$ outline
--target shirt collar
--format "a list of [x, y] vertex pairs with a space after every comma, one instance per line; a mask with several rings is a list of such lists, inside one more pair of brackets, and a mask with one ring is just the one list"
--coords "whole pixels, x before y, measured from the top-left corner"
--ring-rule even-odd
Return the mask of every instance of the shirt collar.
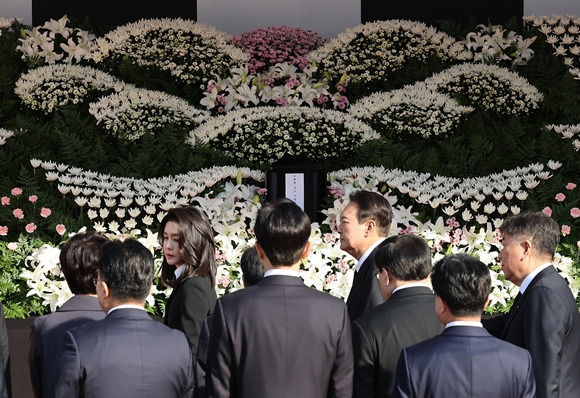
[[538, 274], [543, 270], [551, 265], [551, 263], [546, 263], [539, 266], [532, 271], [526, 276], [522, 282], [521, 286], [520, 284], [519, 292], [523, 294], [529, 285]]
[[448, 323], [447, 323], [445, 327], [446, 328], [457, 326], [464, 326], [479, 327], [483, 327], [482, 323], [481, 322], [471, 321], [453, 321]]
[[288, 276], [299, 277], [299, 272], [291, 269], [283, 269], [278, 268], [274, 269], [270, 269], [265, 272], [264, 277], [279, 275]]
[[124, 304], [111, 308], [107, 313], [108, 316], [110, 314], [114, 311], [120, 309], [125, 309], [129, 308], [134, 309], [139, 309], [145, 311], [144, 307], [142, 306], [130, 304]]
[[181, 266], [177, 267], [174, 272], [175, 276], [175, 279], [178, 279], [180, 277], [184, 270], [184, 268], [181, 264]]
[[386, 239], [386, 237], [383, 237], [379, 239], [366, 250], [359, 260], [356, 266], [356, 271], [358, 272], [364, 262], [378, 245]]
[[394, 289], [392, 293], [393, 294], [398, 291], [408, 288], [415, 287], [430, 287], [426, 284], [421, 282], [409, 282], [411, 283], [406, 283]]

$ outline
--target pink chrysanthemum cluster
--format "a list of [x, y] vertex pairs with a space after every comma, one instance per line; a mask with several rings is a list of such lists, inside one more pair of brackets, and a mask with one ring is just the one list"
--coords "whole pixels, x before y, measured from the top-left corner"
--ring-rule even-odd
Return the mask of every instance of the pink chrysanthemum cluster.
[[266, 29], [260, 28], [248, 33], [245, 33], [240, 36], [234, 36], [230, 43], [247, 51], [251, 56], [248, 66], [250, 73], [255, 73], [278, 63], [287, 62], [293, 64], [301, 70], [308, 66], [310, 62], [306, 59], [305, 55], [322, 45], [326, 41], [316, 33], [308, 30], [283, 26], [279, 27], [270, 27]]

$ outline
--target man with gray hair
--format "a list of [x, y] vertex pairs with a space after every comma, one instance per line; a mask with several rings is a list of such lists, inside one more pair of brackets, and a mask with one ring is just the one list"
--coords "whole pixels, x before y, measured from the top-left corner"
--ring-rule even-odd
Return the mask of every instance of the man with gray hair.
[[484, 327], [493, 335], [506, 341], [527, 349], [531, 354], [536, 381], [538, 398], [557, 398], [580, 397], [580, 367], [577, 362], [580, 357], [580, 316], [576, 302], [566, 281], [559, 274], [552, 264], [560, 235], [558, 224], [551, 218], [540, 212], [535, 213], [521, 213], [505, 220], [500, 228], [503, 239], [503, 247], [498, 256], [506, 279], [519, 286], [519, 292], [508, 314], [484, 321]]

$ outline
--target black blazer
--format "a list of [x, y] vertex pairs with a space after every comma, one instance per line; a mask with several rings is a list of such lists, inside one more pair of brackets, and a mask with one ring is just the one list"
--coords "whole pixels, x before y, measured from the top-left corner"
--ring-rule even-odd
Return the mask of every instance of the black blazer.
[[561, 398], [580, 397], [580, 314], [575, 300], [566, 281], [561, 277], [553, 266], [549, 266], [538, 274], [532, 281], [518, 302], [513, 305], [508, 314], [483, 321], [484, 326], [492, 334], [508, 342], [527, 349], [531, 353], [536, 381], [538, 398], [555, 397]]
[[112, 312], [104, 319], [75, 328], [65, 333], [59, 352], [55, 373], [56, 383], [56, 398], [71, 397], [111, 398], [115, 397], [132, 398], [178, 398], [193, 398], [193, 367], [187, 339], [183, 333], [172, 329], [154, 320], [142, 309], [130, 308], [121, 308]]
[[10, 355], [9, 350], [8, 334], [5, 319], [4, 310], [2, 305], [0, 302], [0, 364], [2, 365], [0, 369], [0, 398], [8, 398], [12, 396], [11, 389]]
[[368, 310], [376, 306], [385, 302], [385, 298], [383, 297], [378, 279], [378, 269], [376, 268], [374, 259], [377, 248], [375, 248], [360, 267], [359, 271], [355, 273], [351, 290], [347, 299], [347, 306], [350, 319], [353, 321], [357, 319]]
[[272, 275], [264, 278], [255, 285], [223, 296], [217, 302], [211, 328], [206, 378], [206, 396], [213, 398], [298, 398], [321, 397], [352, 398], [352, 375], [353, 363], [351, 329], [344, 301], [306, 286], [299, 277]]
[[197, 349], [197, 356], [194, 369], [195, 383], [195, 397], [205, 397], [205, 393], [207, 362], [209, 340], [210, 336], [211, 324], [213, 316], [210, 316], [204, 320], [201, 331]]
[[399, 398], [423, 397], [438, 398], [535, 398], [535, 385], [530, 354], [525, 350], [492, 337], [484, 328], [471, 326], [455, 326], [445, 329], [442, 334], [402, 350], [396, 372], [396, 384], [392, 397]]
[[194, 276], [184, 280], [182, 283], [174, 288], [166, 304], [164, 323], [169, 327], [180, 330], [185, 333], [189, 341], [192, 354], [195, 360], [198, 342], [203, 322], [207, 317], [213, 314], [214, 309], [217, 298], [216, 292], [212, 287], [209, 279], [204, 277]]
[[401, 349], [440, 334], [444, 327], [435, 315], [435, 297], [432, 291], [427, 287], [416, 286], [402, 289], [394, 293], [388, 301], [368, 311], [353, 323], [353, 342], [355, 363], [354, 374], [354, 398], [368, 398], [377, 397], [390, 398], [395, 384], [395, 374], [397, 363]]
[[96, 297], [86, 296], [73, 296], [53, 313], [36, 318], [31, 327], [29, 358], [29, 367], [33, 391], [36, 398], [40, 398], [46, 395], [50, 396], [54, 390], [54, 379], [53, 374], [56, 364], [56, 359], [62, 338], [67, 331], [83, 324], [104, 318], [105, 314], [101, 308]]

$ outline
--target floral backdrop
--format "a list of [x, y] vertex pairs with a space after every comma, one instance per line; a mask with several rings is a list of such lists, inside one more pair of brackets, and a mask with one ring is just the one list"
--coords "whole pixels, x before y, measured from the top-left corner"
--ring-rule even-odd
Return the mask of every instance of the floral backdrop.
[[[211, 220], [217, 245], [218, 271], [216, 290], [220, 296], [241, 287], [240, 256], [254, 241], [252, 224], [259, 207], [268, 199], [264, 172], [283, 155], [308, 155], [328, 171], [328, 193], [322, 208], [321, 222], [312, 224], [312, 251], [300, 270], [306, 285], [345, 299], [349, 292], [355, 260], [340, 250], [336, 222], [353, 189], [368, 189], [383, 193], [394, 207], [394, 220], [390, 234], [415, 233], [430, 243], [434, 261], [449, 253], [468, 252], [489, 265], [494, 280], [489, 313], [506, 311], [518, 289], [505, 280], [496, 259], [502, 244], [497, 229], [505, 217], [524, 211], [543, 211], [559, 223], [562, 235], [555, 264], [577, 298], [580, 285], [580, 173], [580, 16], [556, 16], [507, 21], [504, 26], [462, 26], [449, 21], [436, 28], [412, 21], [395, 20], [367, 23], [349, 30], [326, 42], [315, 32], [284, 26], [257, 29], [235, 38], [208, 26], [185, 20], [144, 20], [116, 28], [97, 38], [86, 23], [63, 18], [32, 28], [14, 19], [0, 18], [0, 153], [4, 170], [0, 178], [0, 296], [8, 317], [23, 317], [54, 310], [71, 296], [58, 266], [59, 247], [70, 235], [90, 228], [120, 238], [135, 237], [152, 250], [159, 266], [162, 256], [157, 239], [157, 225], [170, 207], [192, 204], [202, 207]], [[170, 290], [158, 283], [148, 300], [149, 311], [160, 314]]]

